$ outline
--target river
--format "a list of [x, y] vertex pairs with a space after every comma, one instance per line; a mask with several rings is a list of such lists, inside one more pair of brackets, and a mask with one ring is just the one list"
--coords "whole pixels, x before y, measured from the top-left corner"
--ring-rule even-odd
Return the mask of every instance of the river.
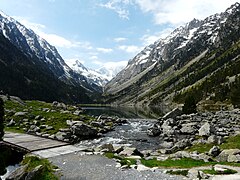
[[[140, 150], [151, 150], [160, 148], [159, 143], [160, 142], [159, 137], [151, 137], [147, 135], [148, 128], [152, 127], [157, 120], [153, 118], [153, 113], [156, 117], [156, 112], [144, 112], [143, 110], [139, 110], [135, 108], [126, 108], [120, 107], [122, 108], [110, 107], [82, 107], [88, 115], [92, 115], [97, 116], [101, 115], [116, 116], [127, 119], [127, 123], [123, 124], [120, 126], [115, 127], [115, 129], [103, 135], [103, 137], [97, 139], [81, 141], [77, 146], [86, 146], [90, 148], [94, 148], [100, 146], [104, 144], [112, 144], [118, 146], [130, 146], [135, 147]], [[159, 117], [163, 114], [161, 113], [158, 117]]]
[[94, 106], [96, 107], [90, 106], [92, 107], [86, 106], [82, 106], [82, 108], [85, 112], [86, 114], [96, 116], [103, 115], [113, 116], [117, 116], [121, 118], [132, 118], [151, 119], [157, 119], [166, 113], [170, 111], [170, 110], [167, 106], [155, 107], [150, 107], [152, 108], [146, 107], [131, 107], [133, 106], [128, 107], [118, 106], [119, 107], [101, 106]]

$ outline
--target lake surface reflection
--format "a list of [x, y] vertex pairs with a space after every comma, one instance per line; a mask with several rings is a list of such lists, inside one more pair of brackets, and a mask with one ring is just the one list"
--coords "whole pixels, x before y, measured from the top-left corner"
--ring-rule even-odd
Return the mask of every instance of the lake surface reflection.
[[116, 107], [108, 106], [90, 107], [88, 106], [84, 107], [83, 105], [82, 109], [83, 108], [86, 114], [96, 116], [102, 115], [113, 116], [117, 116], [121, 118], [140, 118], [147, 119], [151, 118], [155, 119], [160, 117], [170, 110], [166, 107], [150, 107], [152, 108], [146, 107], [126, 107], [120, 106]]

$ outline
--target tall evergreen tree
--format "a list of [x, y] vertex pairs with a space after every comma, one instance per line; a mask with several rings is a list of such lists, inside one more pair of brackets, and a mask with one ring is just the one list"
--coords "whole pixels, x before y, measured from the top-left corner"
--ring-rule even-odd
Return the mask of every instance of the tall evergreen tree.
[[183, 113], [186, 114], [196, 113], [197, 111], [196, 101], [194, 97], [191, 95], [189, 95], [185, 100], [185, 102], [183, 108]]
[[231, 92], [230, 97], [231, 101], [235, 108], [239, 108], [240, 106], [240, 88], [234, 88]]
[[3, 140], [4, 132], [4, 121], [3, 123], [4, 119], [4, 103], [2, 99], [0, 97], [0, 140]]

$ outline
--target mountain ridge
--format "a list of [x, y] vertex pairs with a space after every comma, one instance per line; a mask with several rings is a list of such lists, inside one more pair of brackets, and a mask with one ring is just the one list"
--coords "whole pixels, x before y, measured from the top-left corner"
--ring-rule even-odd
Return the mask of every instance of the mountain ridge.
[[[8, 66], [6, 67], [7, 71], [8, 77], [3, 75], [3, 81], [9, 80], [9, 87], [5, 86], [5, 85], [0, 88], [7, 93], [14, 95], [22, 94], [20, 97], [30, 98], [34, 98], [34, 94], [28, 92], [29, 96], [19, 92], [12, 87], [22, 89], [20, 83], [24, 84], [26, 80], [31, 83], [25, 84], [24, 88], [31, 89], [30, 84], [35, 81], [40, 81], [48, 83], [44, 80], [48, 78], [53, 84], [57, 84], [60, 86], [52, 87], [51, 85], [47, 86], [40, 82], [36, 86], [44, 91], [45, 88], [47, 92], [51, 92], [54, 90], [58, 91], [56, 94], [63, 97], [59, 97], [52, 95], [57, 99], [61, 99], [62, 101], [73, 102], [81, 102], [82, 99], [85, 103], [89, 102], [96, 101], [96, 97], [100, 96], [102, 91], [102, 87], [94, 83], [93, 84], [89, 84], [86, 77], [75, 72], [67, 65], [55, 47], [49, 44], [47, 41], [36, 34], [32, 30], [28, 29], [17, 21], [9, 16], [0, 11], [0, 33], [4, 37], [1, 37], [2, 40], [1, 44], [6, 44], [9, 49], [5, 49], [3, 45], [2, 48], [3, 52], [8, 55], [8, 58], [12, 60], [12, 62], [16, 64], [16, 68], [20, 68], [22, 71], [26, 72], [27, 69], [32, 71], [32, 72], [37, 78], [29, 76], [25, 78], [20, 78], [26, 76], [20, 72], [19, 77], [21, 80], [17, 83], [16, 83], [16, 79], [18, 79], [14, 74], [10, 74], [9, 72], [19, 72], [15, 67], [11, 67], [12, 69], [7, 68], [11, 66], [7, 60], [4, 54], [1, 54], [1, 62]], [[48, 100], [54, 100], [44, 92], [36, 91], [35, 96], [37, 97], [41, 96], [40, 100], [41, 99]], [[17, 55], [23, 59], [27, 59], [27, 61], [20, 62], [15, 54], [12, 55], [10, 54], [11, 48], [13, 49], [17, 48], [20, 52], [15, 51]], [[35, 73], [40, 71], [43, 75], [43, 79]], [[26, 63], [25, 68], [20, 64]], [[44, 98], [43, 95], [44, 94], [49, 98]], [[12, 83], [15, 82], [18, 86], [16, 86]], [[42, 96], [36, 93], [42, 93]], [[33, 71], [34, 67], [36, 72]], [[10, 42], [6, 42], [7, 39]], [[52, 90], [49, 89], [51, 86]], [[61, 89], [56, 89], [57, 88], [63, 88]], [[13, 76], [15, 79], [12, 79]], [[31, 59], [31, 63], [29, 62]], [[68, 93], [72, 92], [72, 94]], [[66, 93], [66, 95], [62, 94]], [[5, 40], [2, 39], [6, 38]]]
[[47, 41], [38, 35], [32, 30], [27, 28], [16, 20], [7, 15], [0, 11], [0, 32], [17, 47], [24, 53], [31, 58], [34, 56], [36, 56], [38, 60], [42, 61], [45, 65], [49, 67], [49, 68], [57, 78], [63, 81], [67, 84], [75, 85], [84, 87], [90, 91], [96, 91], [101, 92], [103, 89], [96, 84], [88, 84], [87, 77], [81, 75], [75, 72], [66, 64], [64, 60], [58, 52], [56, 48], [48, 43]]
[[[185, 25], [176, 29], [168, 36], [164, 39], [160, 39], [147, 47], [133, 58], [129, 62], [126, 68], [122, 71], [111, 81], [105, 86], [107, 102], [110, 103], [132, 105], [160, 105], [163, 101], [172, 102], [175, 95], [171, 92], [176, 90], [176, 93], [182, 93], [183, 88], [181, 89], [176, 87], [188, 78], [190, 73], [192, 76], [198, 76], [198, 72], [194, 74], [194, 70], [188, 70], [194, 65], [204, 63], [206, 67], [211, 65], [214, 61], [214, 58], [221, 57], [221, 55], [239, 41], [239, 12], [240, 6], [238, 2], [229, 8], [224, 12], [220, 14], [216, 14], [208, 17], [203, 20], [198, 20], [194, 19]], [[209, 74], [213, 73], [213, 69], [208, 72]], [[189, 71], [189, 75], [184, 73]]]

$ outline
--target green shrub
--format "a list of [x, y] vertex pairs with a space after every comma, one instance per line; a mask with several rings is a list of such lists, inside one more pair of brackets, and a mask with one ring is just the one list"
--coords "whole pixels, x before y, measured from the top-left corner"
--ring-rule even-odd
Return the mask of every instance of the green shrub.
[[223, 171], [216, 171], [213, 169], [207, 169], [202, 171], [205, 172], [203, 173], [214, 175], [221, 175], [225, 174], [223, 175], [231, 174], [235, 174], [238, 172], [236, 171], [231, 169], [227, 169]]
[[54, 173], [54, 168], [55, 170], [56, 166], [54, 166], [46, 159], [42, 159], [36, 156], [26, 156], [23, 160], [21, 164], [26, 165], [24, 164], [28, 164], [27, 171], [28, 172], [32, 171], [35, 168], [40, 165], [44, 166], [43, 167], [43, 169], [40, 174], [36, 175], [38, 176], [33, 179], [39, 180], [37, 179], [46, 180], [57, 180], [58, 178]]
[[188, 174], [188, 170], [168, 170], [166, 173], [174, 175], [180, 175], [187, 176]]

